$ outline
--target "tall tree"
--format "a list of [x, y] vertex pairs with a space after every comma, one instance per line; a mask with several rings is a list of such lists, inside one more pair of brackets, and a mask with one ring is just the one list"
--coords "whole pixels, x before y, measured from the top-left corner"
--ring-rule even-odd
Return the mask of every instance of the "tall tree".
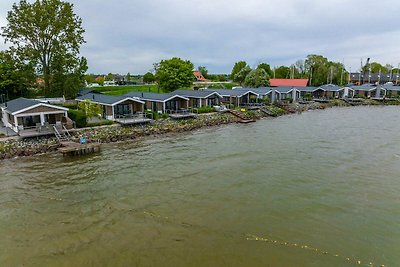
[[209, 78], [208, 73], [208, 71], [206, 67], [204, 66], [199, 66], [198, 69], [198, 71], [200, 71], [204, 78], [208, 79]]
[[[3, 27], [1, 35], [5, 38], [5, 41], [11, 43], [17, 55], [24, 55], [31, 64], [35, 64], [36, 69], [41, 76], [42, 74], [44, 81], [44, 92], [47, 96], [52, 89], [53, 83], [53, 75], [58, 75], [61, 70], [65, 75], [76, 73], [76, 69], [82, 67], [82, 59], [78, 57], [80, 48], [85, 41], [83, 35], [82, 20], [73, 11], [73, 4], [59, 0], [37, 0], [31, 4], [25, 0], [21, 0], [20, 2], [13, 5], [7, 16], [7, 25]], [[62, 59], [62, 63], [58, 60]]]
[[246, 66], [241, 69], [238, 73], [236, 73], [233, 79], [233, 81], [237, 82], [241, 85], [243, 84], [247, 76], [252, 70], [247, 64]]
[[246, 77], [244, 82], [246, 86], [256, 88], [260, 87], [264, 87], [269, 86], [269, 76], [265, 70], [264, 68], [258, 68], [256, 69], [251, 71]]
[[264, 69], [266, 73], [267, 73], [269, 77], [272, 77], [273, 76], [273, 72], [269, 64], [265, 63], [260, 63], [257, 67], [257, 69]]
[[193, 70], [194, 66], [190, 61], [186, 60], [186, 61], [176, 57], [168, 60], [162, 60], [159, 64], [155, 76], [160, 88], [167, 91], [171, 91], [182, 88], [187, 88], [192, 86], [194, 78], [193, 74]]
[[290, 78], [290, 68], [286, 66], [281, 66], [277, 68], [276, 68], [274, 72], [275, 72], [275, 78]]
[[10, 99], [23, 96], [28, 96], [29, 93], [27, 89], [32, 87], [35, 83], [35, 74], [33, 65], [29, 64], [24, 64], [24, 62], [19, 59], [14, 57], [13, 53], [2, 51], [0, 53], [0, 94], [6, 96]]
[[143, 82], [146, 83], [153, 83], [155, 81], [155, 77], [153, 73], [149, 72], [145, 73], [147, 74], [144, 74], [143, 78]]
[[241, 70], [247, 66], [248, 66], [246, 62], [244, 61], [240, 61], [235, 63], [233, 68], [231, 72], [230, 78], [233, 80], [235, 79], [236, 74], [240, 72]]

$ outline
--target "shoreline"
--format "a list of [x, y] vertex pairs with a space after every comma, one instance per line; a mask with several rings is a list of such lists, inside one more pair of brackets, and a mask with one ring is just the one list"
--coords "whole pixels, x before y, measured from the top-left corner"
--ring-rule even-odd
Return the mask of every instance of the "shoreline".
[[[221, 113], [215, 112], [213, 113], [199, 114], [197, 118], [185, 120], [177, 120], [165, 119], [155, 121], [149, 124], [124, 127], [118, 124], [114, 125], [77, 129], [72, 132], [72, 141], [79, 141], [79, 137], [84, 136], [87, 138], [88, 142], [111, 143], [130, 141], [135, 141], [139, 139], [151, 137], [155, 138], [169, 134], [173, 134], [185, 132], [189, 132], [203, 128], [208, 128], [235, 123], [238, 123], [238, 118], [228, 113]], [[26, 157], [44, 154], [55, 153], [61, 145], [57, 141], [55, 137], [45, 137], [38, 139], [16, 140], [11, 138], [4, 141], [0, 141], [0, 161], [2, 160], [22, 157]], [[274, 116], [265, 114], [259, 110], [249, 110], [245, 114], [256, 121], [267, 118], [273, 118], [293, 114], [300, 114], [305, 111], [318, 110], [334, 107], [351, 107], [353, 106], [343, 101], [335, 101], [331, 103], [319, 103], [297, 104], [299, 103], [276, 106], [269, 106], [274, 113]], [[386, 103], [381, 106], [388, 106]]]

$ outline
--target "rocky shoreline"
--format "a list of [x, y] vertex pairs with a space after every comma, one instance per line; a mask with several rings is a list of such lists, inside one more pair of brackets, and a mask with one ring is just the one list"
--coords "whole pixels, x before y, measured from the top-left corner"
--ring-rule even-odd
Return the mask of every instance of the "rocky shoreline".
[[[209, 113], [207, 114], [200, 114], [197, 119], [180, 120], [162, 119], [146, 125], [139, 125], [128, 127], [123, 127], [119, 125], [104, 126], [89, 128], [77, 129], [71, 133], [73, 141], [79, 141], [79, 138], [83, 136], [87, 138], [88, 142], [94, 142], [107, 143], [128, 141], [149, 136], [156, 136], [191, 131], [202, 128], [228, 124], [238, 122], [238, 118], [228, 113]], [[55, 137], [42, 137], [44, 138], [23, 140], [7, 139], [4, 141], [0, 141], [0, 160], [18, 157], [32, 156], [39, 154], [56, 152], [60, 146]], [[347, 103], [339, 100], [328, 103], [322, 103], [312, 102], [304, 104], [292, 104], [273, 106], [268, 106], [269, 112], [269, 116], [259, 110], [252, 110], [245, 112], [245, 115], [256, 120], [266, 117], [275, 117], [293, 113], [300, 113], [308, 110], [323, 109], [336, 106], [351, 106]]]

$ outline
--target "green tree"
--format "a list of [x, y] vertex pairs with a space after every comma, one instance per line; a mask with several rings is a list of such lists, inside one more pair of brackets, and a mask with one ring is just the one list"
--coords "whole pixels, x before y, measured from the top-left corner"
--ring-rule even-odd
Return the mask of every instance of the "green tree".
[[187, 88], [192, 86], [193, 82], [193, 65], [190, 61], [186, 61], [176, 57], [168, 60], [162, 60], [159, 64], [155, 76], [160, 88], [166, 91], [171, 91], [182, 88]]
[[105, 81], [113, 81], [114, 79], [114, 74], [110, 73], [108, 73], [105, 78]]
[[233, 81], [237, 82], [241, 85], [243, 84], [246, 78], [246, 76], [253, 70], [248, 66], [246, 66], [243, 68], [234, 76]]
[[35, 83], [35, 77], [34, 66], [31, 64], [25, 64], [19, 59], [14, 57], [14, 54], [9, 51], [0, 51], [0, 94], [2, 94], [10, 99], [22, 96], [29, 96], [28, 88], [32, 88]]
[[[80, 68], [83, 60], [78, 57], [81, 44], [85, 42], [83, 35], [82, 20], [73, 11], [73, 4], [57, 0], [37, 0], [31, 4], [25, 0], [21, 0], [18, 4], [16, 3], [12, 6], [12, 10], [8, 12], [7, 19], [8, 22], [6, 26], [1, 28], [3, 36], [6, 42], [10, 42], [17, 55], [26, 57], [30, 64], [34, 64], [39, 74], [43, 76], [44, 82], [44, 91], [46, 95], [52, 90], [52, 78], [55, 69], [74, 73], [76, 68]], [[65, 65], [62, 69], [58, 66], [62, 63], [56, 62], [61, 58]]]
[[208, 79], [209, 77], [207, 68], [204, 66], [199, 66], [198, 69], [198, 71], [200, 71], [204, 78]]
[[290, 68], [286, 66], [281, 66], [277, 68], [276, 68], [274, 72], [275, 79], [276, 78], [290, 78]]
[[256, 69], [251, 71], [246, 77], [244, 83], [246, 86], [254, 88], [263, 87], [269, 86], [269, 76], [265, 70], [264, 68], [258, 68]]
[[240, 72], [241, 70], [247, 66], [248, 66], [246, 62], [244, 61], [240, 61], [235, 63], [233, 68], [231, 72], [230, 78], [233, 80], [235, 79], [236, 74]]
[[257, 67], [257, 69], [264, 69], [266, 73], [267, 73], [269, 77], [272, 77], [273, 76], [273, 72], [269, 64], [265, 63], [260, 63]]
[[87, 118], [99, 118], [101, 117], [102, 109], [101, 105], [95, 103], [87, 99], [86, 100], [79, 102], [78, 106], [80, 110], [82, 110], [85, 114]]
[[149, 72], [145, 73], [147, 74], [144, 74], [143, 78], [143, 82], [146, 83], [153, 83], [155, 81], [155, 77], [153, 73]]

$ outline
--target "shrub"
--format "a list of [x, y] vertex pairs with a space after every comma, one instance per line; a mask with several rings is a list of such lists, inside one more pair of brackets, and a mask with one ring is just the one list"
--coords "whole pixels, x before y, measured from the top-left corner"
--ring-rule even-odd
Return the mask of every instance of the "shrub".
[[87, 123], [87, 127], [93, 127], [106, 125], [110, 125], [114, 124], [114, 122], [110, 120], [105, 120], [103, 121], [91, 123]]
[[215, 108], [213, 107], [205, 106], [203, 107], [197, 108], [197, 111], [199, 114], [204, 113], [208, 113], [215, 112]]
[[76, 104], [64, 104], [60, 106], [70, 109], [77, 110], [78, 109], [78, 105]]
[[82, 128], [87, 126], [87, 117], [85, 113], [81, 110], [69, 110], [68, 113], [69, 118], [71, 118], [71, 120], [75, 121], [76, 127], [78, 128]]

